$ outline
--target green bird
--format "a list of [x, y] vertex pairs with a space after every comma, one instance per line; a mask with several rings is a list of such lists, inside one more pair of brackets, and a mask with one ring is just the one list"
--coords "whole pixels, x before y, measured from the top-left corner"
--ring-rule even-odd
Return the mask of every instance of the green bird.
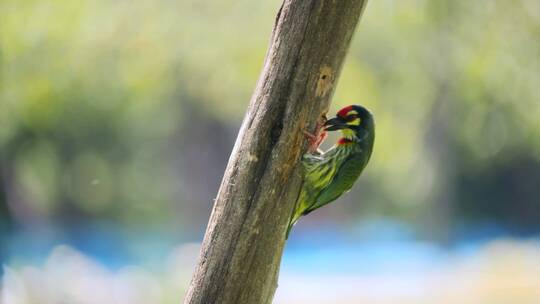
[[[349, 191], [369, 161], [373, 149], [375, 133], [374, 119], [370, 111], [360, 105], [351, 105], [340, 110], [334, 118], [327, 120], [324, 124], [324, 131], [333, 131], [340, 130], [343, 135], [331, 149], [321, 154], [307, 153], [303, 156], [304, 178], [302, 188], [297, 201], [296, 208], [290, 220], [287, 232], [287, 238], [292, 228], [301, 217], [335, 200], [343, 194]], [[317, 146], [320, 142], [320, 136], [312, 136], [312, 140], [316, 140]]]

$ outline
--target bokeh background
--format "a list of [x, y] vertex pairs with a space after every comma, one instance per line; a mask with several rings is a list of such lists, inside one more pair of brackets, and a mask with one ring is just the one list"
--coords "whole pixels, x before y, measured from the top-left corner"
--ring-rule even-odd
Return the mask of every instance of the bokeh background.
[[[215, 195], [237, 132], [260, 71], [279, 1], [221, 0], [139, 0], [135, 1], [75, 0], [38, 1], [1, 0], [0, 5], [0, 261], [1, 265], [0, 302], [5, 304], [62, 303], [180, 303], [187, 288]], [[377, 137], [373, 159], [353, 190], [333, 204], [308, 216], [296, 226], [285, 251], [275, 303], [540, 303], [540, 12], [538, 0], [405, 0], [370, 0], [348, 55], [332, 104], [332, 112], [347, 104], [361, 103], [376, 115]]]

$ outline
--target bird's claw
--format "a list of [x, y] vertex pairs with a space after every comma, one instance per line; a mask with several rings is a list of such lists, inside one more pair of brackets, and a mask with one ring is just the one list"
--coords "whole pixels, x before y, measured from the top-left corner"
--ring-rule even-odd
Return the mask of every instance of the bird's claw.
[[304, 129], [303, 131], [302, 129], [303, 134], [307, 137], [309, 141], [316, 141], [318, 137], [312, 133]]
[[315, 130], [314, 134], [304, 129], [303, 133], [307, 138], [309, 142], [308, 153], [317, 154], [322, 154], [322, 152], [319, 148], [320, 144], [327, 138], [327, 132], [323, 128], [325, 123], [327, 119], [324, 113], [318, 120], [316, 124]]

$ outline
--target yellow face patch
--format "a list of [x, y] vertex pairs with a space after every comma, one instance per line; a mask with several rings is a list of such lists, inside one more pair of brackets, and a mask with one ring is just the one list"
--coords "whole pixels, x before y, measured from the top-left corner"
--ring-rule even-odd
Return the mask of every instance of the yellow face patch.
[[347, 138], [348, 139], [353, 139], [355, 136], [355, 132], [353, 130], [349, 129], [342, 129], [341, 131], [343, 135], [343, 137]]
[[357, 126], [359, 126], [361, 122], [361, 119], [359, 118], [357, 118], [349, 122], [347, 122], [348, 125]]
[[361, 124], [361, 120], [358, 116], [358, 112], [354, 110], [352, 110], [348, 112], [346, 116], [347, 118], [351, 116], [357, 117], [349, 121], [347, 121], [347, 125], [355, 126], [359, 126]]

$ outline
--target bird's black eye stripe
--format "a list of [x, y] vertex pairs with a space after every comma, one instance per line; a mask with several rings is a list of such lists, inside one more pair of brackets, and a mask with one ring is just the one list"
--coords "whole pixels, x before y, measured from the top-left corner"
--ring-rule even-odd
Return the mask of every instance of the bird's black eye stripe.
[[358, 116], [357, 114], [352, 114], [346, 117], [347, 122], [348, 121], [351, 121], [359, 117]]

